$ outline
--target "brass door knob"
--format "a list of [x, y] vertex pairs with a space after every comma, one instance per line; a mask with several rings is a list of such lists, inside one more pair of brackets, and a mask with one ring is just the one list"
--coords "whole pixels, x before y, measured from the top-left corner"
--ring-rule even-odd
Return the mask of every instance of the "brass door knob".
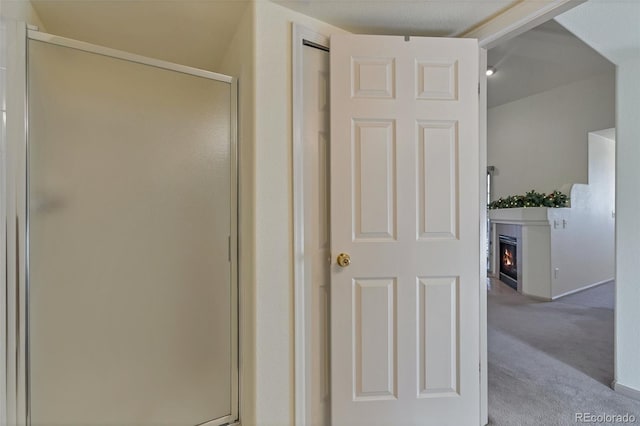
[[340, 253], [337, 257], [337, 264], [341, 267], [346, 267], [350, 265], [351, 261], [350, 255], [345, 253]]

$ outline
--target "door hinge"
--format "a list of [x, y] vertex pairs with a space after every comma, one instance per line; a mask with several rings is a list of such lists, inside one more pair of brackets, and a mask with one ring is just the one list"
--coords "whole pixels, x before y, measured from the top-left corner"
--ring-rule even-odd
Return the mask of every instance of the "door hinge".
[[228, 261], [231, 262], [231, 238], [232, 237], [228, 236]]
[[479, 82], [478, 84], [478, 95], [480, 95], [481, 90], [481, 86]]

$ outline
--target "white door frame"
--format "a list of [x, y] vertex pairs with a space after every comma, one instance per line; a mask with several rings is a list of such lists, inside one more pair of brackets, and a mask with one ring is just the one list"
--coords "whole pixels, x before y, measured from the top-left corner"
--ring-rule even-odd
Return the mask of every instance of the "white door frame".
[[295, 425], [306, 425], [309, 420], [311, 372], [311, 351], [310, 338], [312, 331], [310, 318], [311, 314], [311, 292], [310, 283], [305, 282], [305, 270], [310, 268], [310, 260], [305, 254], [304, 192], [305, 180], [304, 155], [303, 72], [303, 41], [308, 41], [328, 49], [330, 44], [330, 38], [301, 25], [292, 23], [292, 33], [293, 135], [293, 177], [294, 263], [294, 354], [295, 366], [294, 377], [295, 383], [294, 399]]
[[478, 38], [480, 47], [488, 50], [533, 28], [583, 3], [588, 0], [548, 0], [544, 1], [534, 0], [525, 0], [518, 3], [492, 19], [479, 26], [458, 34], [459, 37], [470, 38]]
[[487, 322], [486, 257], [482, 255], [487, 246], [487, 208], [488, 204], [486, 186], [487, 148], [487, 80], [485, 71], [487, 67], [487, 49], [480, 47], [479, 52], [479, 158], [480, 163], [479, 167], [480, 203], [479, 209], [480, 251], [481, 255], [479, 268], [480, 284], [479, 288], [480, 314], [479, 324], [480, 330], [480, 403], [480, 425], [488, 425], [488, 371]]
[[[315, 32], [301, 25], [293, 23], [292, 40], [292, 71], [293, 89], [292, 93], [293, 121], [293, 192], [294, 246], [294, 356], [295, 360], [294, 375], [295, 379], [294, 396], [295, 426], [307, 426], [308, 390], [310, 375], [309, 369], [311, 357], [308, 341], [308, 337], [311, 329], [309, 322], [309, 300], [304, 281], [305, 260], [304, 253], [304, 234], [303, 155], [302, 74], [303, 70], [302, 49], [302, 40], [306, 39], [329, 48], [329, 36]], [[525, 0], [480, 26], [459, 34], [459, 37], [478, 38], [480, 48], [480, 139], [480, 174], [481, 196], [479, 208], [480, 232], [480, 251], [486, 250], [486, 208], [487, 204], [485, 187], [487, 154], [486, 123], [487, 110], [486, 105], [486, 77], [484, 71], [487, 65], [486, 55], [487, 50], [523, 33], [586, 1], [587, 0], [551, 0], [545, 3], [537, 1]], [[480, 293], [480, 312], [479, 325], [480, 329], [481, 425], [488, 424], [487, 379], [487, 296], [484, 286], [485, 280], [481, 280]], [[480, 276], [484, 277], [486, 266], [482, 255], [479, 267]]]

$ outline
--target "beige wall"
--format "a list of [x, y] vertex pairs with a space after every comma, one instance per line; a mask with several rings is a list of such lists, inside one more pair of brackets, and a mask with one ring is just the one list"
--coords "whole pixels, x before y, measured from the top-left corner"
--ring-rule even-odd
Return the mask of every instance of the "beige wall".
[[[291, 34], [294, 21], [324, 34], [344, 31], [264, 0], [250, 2], [218, 71], [240, 78], [239, 150], [240, 150], [241, 416], [244, 425], [260, 425], [261, 426], [294, 424], [294, 358], [293, 359], [292, 164], [292, 78], [291, 78]], [[28, 2], [12, 2], [11, 15], [41, 25]]]
[[255, 267], [255, 154], [255, 30], [255, 3], [247, 1], [247, 7], [217, 71], [237, 78], [239, 95], [238, 134], [239, 180], [239, 280], [240, 314], [241, 362], [240, 411], [242, 425], [255, 425], [255, 373]]
[[44, 27], [38, 15], [32, 6], [31, 2], [28, 0], [0, 0], [0, 14], [2, 18], [20, 21], [24, 21], [30, 24], [38, 26], [42, 30]]
[[489, 109], [488, 114], [488, 165], [496, 167], [493, 182], [492, 200], [510, 195], [523, 194], [532, 189], [542, 192], [549, 192], [569, 183], [588, 183], [588, 132], [615, 126], [615, 74], [611, 72], [595, 76]]
[[292, 94], [291, 43], [292, 23], [296, 22], [326, 35], [344, 31], [263, 0], [256, 3], [256, 130], [255, 151], [256, 167], [255, 171], [256, 253], [256, 419], [260, 426], [280, 426], [294, 423], [294, 357], [293, 272], [292, 165]]

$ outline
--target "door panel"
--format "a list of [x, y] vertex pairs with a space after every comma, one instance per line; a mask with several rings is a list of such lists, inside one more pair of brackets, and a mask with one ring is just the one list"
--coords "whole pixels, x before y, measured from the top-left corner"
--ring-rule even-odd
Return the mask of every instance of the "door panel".
[[395, 179], [395, 122], [388, 120], [354, 120], [354, 136], [352, 149], [355, 153], [354, 169], [353, 174], [355, 179], [352, 203], [355, 205], [354, 223], [355, 239], [395, 239], [396, 230], [395, 221], [396, 212]]
[[354, 284], [355, 294], [354, 320], [352, 333], [355, 337], [355, 354], [353, 366], [356, 375], [354, 392], [355, 400], [367, 400], [394, 399], [397, 395], [396, 342], [396, 279], [356, 279]]
[[231, 268], [228, 243], [231, 232], [231, 88], [230, 84], [37, 41], [29, 40], [29, 337], [30, 417], [33, 425], [194, 425], [232, 415], [232, 322]]
[[437, 278], [421, 277], [418, 281], [418, 337], [419, 349], [418, 356], [420, 385], [419, 390], [419, 397], [443, 396], [443, 394], [457, 394], [459, 385], [458, 380], [458, 308], [458, 277]]
[[351, 264], [345, 268], [333, 263], [331, 288], [332, 408], [333, 425], [477, 425], [479, 421], [479, 237], [478, 48], [474, 40], [396, 37], [344, 35], [331, 38], [331, 227], [332, 257], [344, 252], [351, 255]]
[[457, 123], [453, 121], [448, 122], [418, 121], [418, 169], [419, 219], [420, 223], [419, 232], [419, 239], [440, 238], [447, 238], [456, 239], [458, 227], [458, 189], [457, 185], [458, 171], [458, 150]]

